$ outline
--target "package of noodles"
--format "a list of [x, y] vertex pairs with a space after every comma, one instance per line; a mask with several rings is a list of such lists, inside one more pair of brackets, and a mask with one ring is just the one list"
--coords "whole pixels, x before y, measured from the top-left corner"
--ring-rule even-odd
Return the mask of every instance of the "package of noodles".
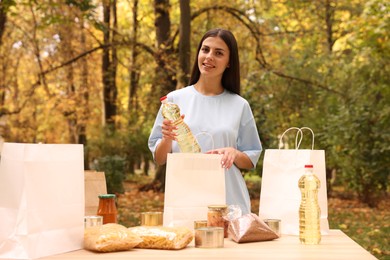
[[176, 250], [185, 248], [193, 239], [193, 232], [186, 227], [174, 227], [152, 226], [139, 226], [130, 228], [129, 229], [144, 240], [135, 247], [139, 248], [160, 249]]
[[88, 250], [99, 252], [106, 252], [123, 251], [131, 249], [143, 241], [140, 237], [132, 232], [127, 228], [118, 224], [110, 223], [99, 226], [95, 226], [86, 228], [84, 234], [84, 248]]

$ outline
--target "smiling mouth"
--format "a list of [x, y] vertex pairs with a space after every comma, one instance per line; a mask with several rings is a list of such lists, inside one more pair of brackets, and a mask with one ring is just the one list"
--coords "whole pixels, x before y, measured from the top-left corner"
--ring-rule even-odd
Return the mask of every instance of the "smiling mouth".
[[202, 65], [206, 68], [215, 68], [215, 66], [211, 65], [212, 64], [202, 63]]

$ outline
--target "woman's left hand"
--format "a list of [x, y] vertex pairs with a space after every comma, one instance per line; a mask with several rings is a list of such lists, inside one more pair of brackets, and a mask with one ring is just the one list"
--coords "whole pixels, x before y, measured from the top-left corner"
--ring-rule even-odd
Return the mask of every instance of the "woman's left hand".
[[207, 154], [222, 154], [221, 164], [223, 168], [230, 169], [230, 168], [233, 164], [239, 152], [239, 151], [232, 147], [225, 147], [227, 148], [222, 148], [208, 151]]

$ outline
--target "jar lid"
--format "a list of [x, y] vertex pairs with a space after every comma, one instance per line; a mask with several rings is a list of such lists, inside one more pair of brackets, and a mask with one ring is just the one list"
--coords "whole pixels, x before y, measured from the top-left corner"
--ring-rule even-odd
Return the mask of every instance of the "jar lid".
[[208, 205], [208, 208], [211, 209], [218, 210], [222, 210], [227, 208], [227, 205]]
[[114, 194], [102, 194], [98, 195], [98, 197], [104, 199], [109, 199], [114, 198], [117, 196]]

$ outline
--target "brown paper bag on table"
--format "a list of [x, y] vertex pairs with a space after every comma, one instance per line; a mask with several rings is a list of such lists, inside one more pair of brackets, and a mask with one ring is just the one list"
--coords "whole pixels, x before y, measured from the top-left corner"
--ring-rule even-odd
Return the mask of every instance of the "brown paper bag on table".
[[66, 252], [81, 249], [83, 244], [84, 226], [84, 177], [83, 146], [75, 144], [36, 144], [4, 143], [1, 154], [0, 173], [0, 259], [33, 259]]
[[[266, 149], [264, 157], [259, 210], [259, 216], [265, 219], [281, 219], [281, 234], [299, 235], [299, 208], [301, 200], [301, 194], [298, 185], [299, 178], [304, 174], [304, 165], [309, 164], [313, 165], [314, 172], [319, 178], [321, 185], [318, 195], [318, 199], [321, 211], [320, 225], [321, 227], [321, 234], [328, 234], [329, 230], [326, 179], [325, 150], [314, 150], [314, 134], [311, 129], [306, 127], [300, 128], [293, 127], [288, 129], [282, 134], [279, 144], [279, 149]], [[293, 129], [298, 130], [296, 141], [296, 149], [280, 149], [280, 145], [283, 141], [283, 137], [288, 131]], [[312, 149], [299, 149], [300, 142], [298, 137], [302, 138], [304, 129], [312, 131]]]
[[98, 199], [99, 194], [106, 194], [107, 192], [106, 180], [104, 172], [90, 171], [85, 171], [84, 173], [85, 187], [85, 216], [92, 215], [96, 215], [97, 213], [99, 202], [99, 197]]
[[163, 226], [186, 226], [192, 230], [194, 227], [194, 220], [207, 220], [208, 205], [213, 204], [226, 204], [225, 183], [225, 172], [221, 165], [221, 161], [222, 155], [212, 154], [190, 153], [174, 153], [168, 155], [167, 161], [163, 222]]

